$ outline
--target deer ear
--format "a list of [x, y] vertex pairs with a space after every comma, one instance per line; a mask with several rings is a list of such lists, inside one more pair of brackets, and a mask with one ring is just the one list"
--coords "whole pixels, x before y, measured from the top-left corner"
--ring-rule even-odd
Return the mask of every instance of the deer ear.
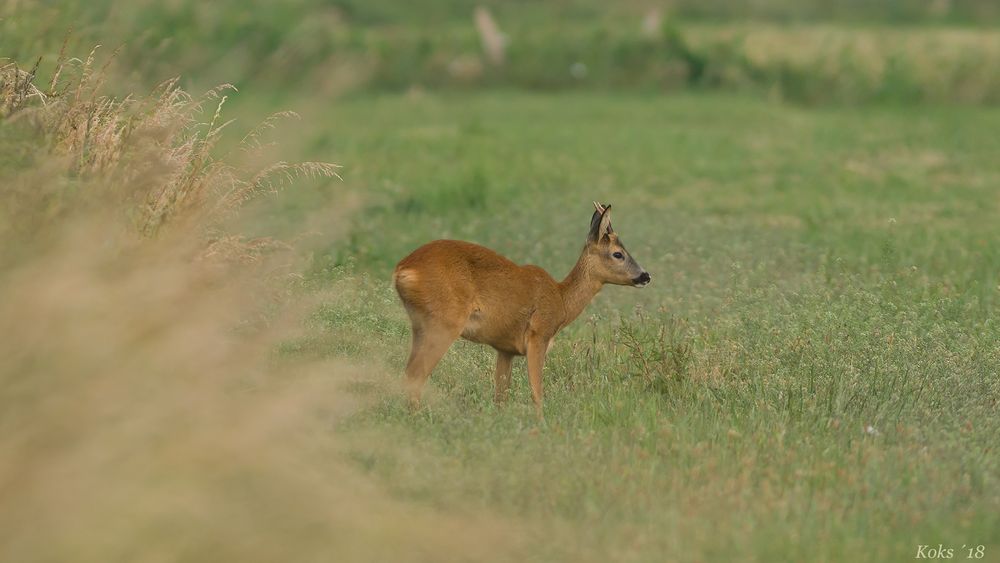
[[613, 231], [610, 223], [611, 213], [611, 204], [605, 204], [605, 208], [602, 214], [599, 229], [599, 231], [602, 237], [610, 235]]
[[602, 205], [594, 201], [595, 211], [591, 219], [591, 224], [588, 239], [592, 242], [597, 242], [603, 237], [613, 232], [610, 223], [610, 212], [611, 204]]

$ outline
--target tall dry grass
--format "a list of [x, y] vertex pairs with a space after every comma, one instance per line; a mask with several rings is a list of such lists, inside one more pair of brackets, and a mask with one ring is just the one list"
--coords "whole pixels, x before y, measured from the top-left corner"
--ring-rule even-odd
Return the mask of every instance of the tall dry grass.
[[[336, 165], [323, 162], [262, 162], [260, 136], [288, 111], [270, 117], [244, 137], [235, 150], [221, 159], [216, 156], [218, 142], [230, 121], [222, 120], [222, 109], [233, 86], [224, 84], [196, 98], [179, 88], [177, 79], [165, 81], [144, 97], [129, 96], [120, 99], [101, 94], [109, 64], [98, 65], [95, 48], [84, 61], [60, 55], [50, 80], [38, 85], [38, 64], [26, 71], [13, 62], [0, 67], [0, 116], [8, 129], [5, 141], [21, 155], [17, 161], [7, 163], [14, 173], [7, 180], [9, 192], [0, 225], [0, 235], [22, 236], [51, 230], [52, 223], [101, 208], [123, 216], [122, 235], [135, 241], [157, 237], [163, 229], [199, 230], [209, 244], [206, 252], [212, 253], [216, 244], [234, 248], [233, 235], [224, 233], [224, 226], [247, 202], [276, 191], [303, 177], [337, 177]], [[247, 241], [246, 251], [261, 247], [261, 241]]]
[[[149, 96], [115, 99], [101, 95], [101, 72], [92, 58], [62, 64], [50, 83], [40, 85], [37, 71], [8, 64], [0, 76], [0, 141], [7, 156], [0, 167], [0, 511], [0, 561], [308, 561], [481, 559], [500, 547], [504, 525], [441, 515], [397, 503], [341, 463], [334, 422], [351, 407], [338, 388], [361, 368], [342, 362], [290, 363], [273, 358], [274, 346], [295, 331], [297, 309], [282, 280], [269, 275], [277, 254], [261, 250], [275, 245], [226, 231], [227, 220], [254, 196], [277, 189], [301, 175], [333, 175], [333, 165], [281, 163], [245, 168], [213, 156], [223, 125], [219, 119], [224, 89], [196, 100], [168, 81]], [[255, 150], [252, 134], [242, 143], [251, 164]]]

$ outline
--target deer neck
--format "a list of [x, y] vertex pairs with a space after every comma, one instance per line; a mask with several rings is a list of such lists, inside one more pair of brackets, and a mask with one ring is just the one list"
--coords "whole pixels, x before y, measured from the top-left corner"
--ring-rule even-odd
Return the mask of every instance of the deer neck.
[[563, 281], [559, 283], [560, 291], [564, 306], [566, 317], [563, 323], [563, 327], [576, 319], [602, 288], [603, 283], [592, 276], [585, 262], [586, 253], [584, 253], [571, 271]]

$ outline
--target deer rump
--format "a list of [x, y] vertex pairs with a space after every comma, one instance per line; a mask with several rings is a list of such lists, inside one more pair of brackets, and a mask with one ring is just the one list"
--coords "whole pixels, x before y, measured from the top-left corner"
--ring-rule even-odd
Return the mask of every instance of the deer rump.
[[[464, 241], [440, 240], [422, 246], [400, 262], [393, 277], [395, 285], [417, 331], [435, 330], [436, 325], [458, 337], [516, 355], [525, 355], [531, 318], [538, 308], [539, 299], [545, 300], [545, 294], [558, 293], [558, 284], [548, 273], [536, 266], [521, 266], [485, 247]], [[551, 303], [559, 309], [561, 304]]]

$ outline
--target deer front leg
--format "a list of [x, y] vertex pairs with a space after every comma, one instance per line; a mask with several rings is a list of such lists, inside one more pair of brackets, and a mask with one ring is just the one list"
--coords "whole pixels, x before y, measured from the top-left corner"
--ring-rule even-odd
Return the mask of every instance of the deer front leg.
[[529, 340], [527, 348], [527, 365], [533, 400], [535, 405], [538, 416], [542, 419], [543, 386], [542, 388], [543, 368], [548, 346], [548, 342], [545, 339], [533, 338]]
[[495, 377], [495, 403], [499, 405], [507, 400], [510, 383], [513, 355], [502, 351], [498, 351], [497, 355]]

